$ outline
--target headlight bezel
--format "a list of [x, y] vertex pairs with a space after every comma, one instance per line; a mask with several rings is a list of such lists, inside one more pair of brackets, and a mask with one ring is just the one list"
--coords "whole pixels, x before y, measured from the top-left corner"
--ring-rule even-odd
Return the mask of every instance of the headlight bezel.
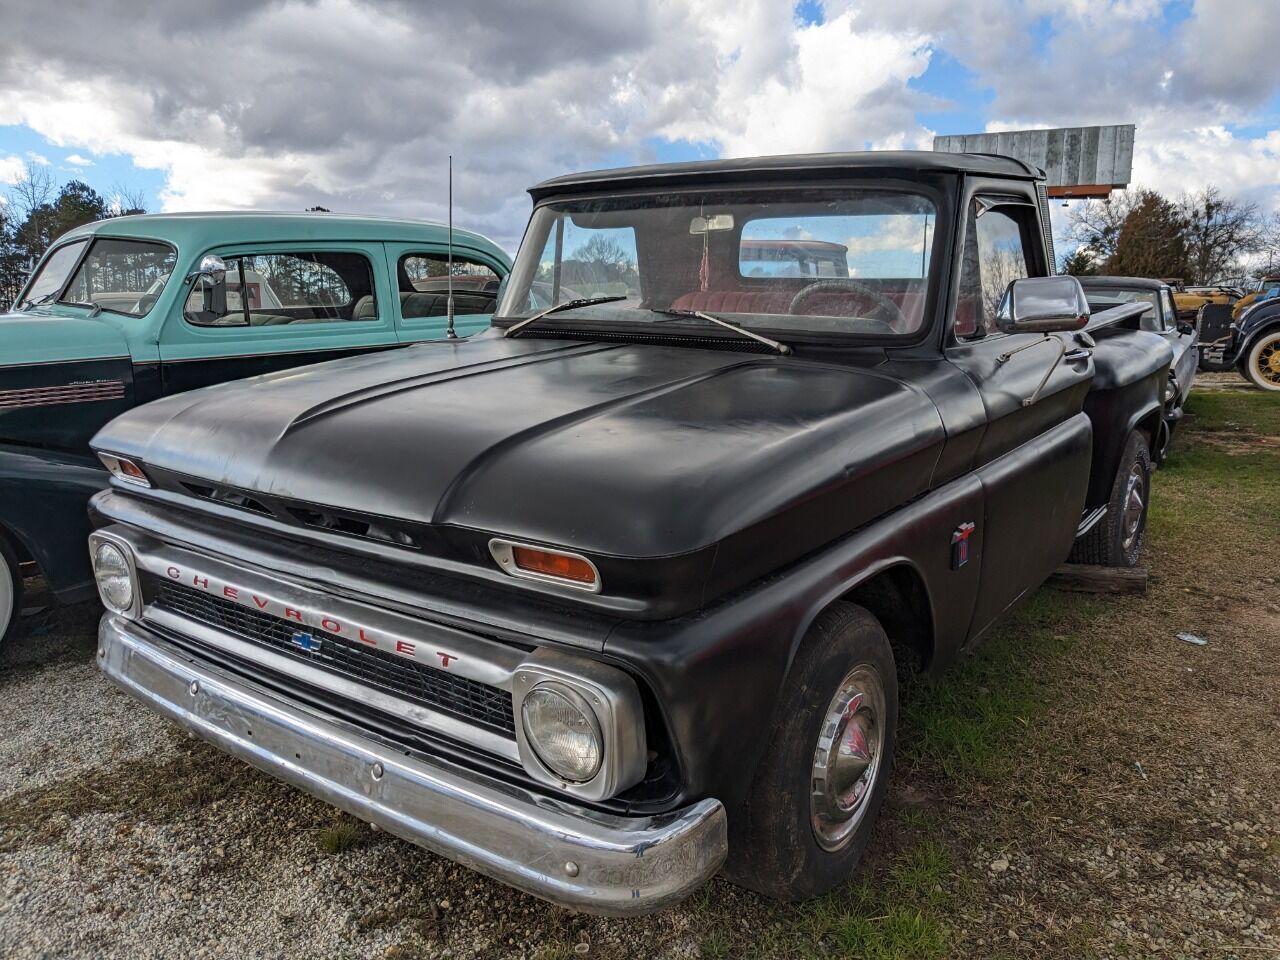
[[[89, 538], [90, 561], [96, 589], [103, 606], [111, 613], [136, 619], [141, 605], [140, 588], [135, 556], [130, 545], [121, 538], [95, 531]], [[128, 603], [123, 605], [113, 601], [103, 583], [104, 576], [100, 573], [99, 555], [105, 548], [118, 553], [122, 561], [123, 575], [127, 581], [129, 589]]]
[[[517, 667], [512, 678], [512, 694], [518, 752], [526, 772], [536, 781], [583, 799], [597, 801], [608, 799], [643, 779], [648, 762], [643, 706], [636, 681], [616, 667], [542, 647]], [[542, 683], [571, 690], [580, 709], [588, 711], [600, 734], [600, 762], [594, 774], [584, 781], [568, 780], [549, 767], [539, 755], [525, 728], [524, 699]]]

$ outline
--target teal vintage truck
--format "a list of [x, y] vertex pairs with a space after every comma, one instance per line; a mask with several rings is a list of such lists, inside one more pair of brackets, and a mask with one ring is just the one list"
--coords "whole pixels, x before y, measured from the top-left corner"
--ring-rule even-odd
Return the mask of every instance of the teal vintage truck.
[[88, 440], [102, 425], [129, 407], [173, 393], [299, 365], [445, 337], [447, 302], [451, 287], [459, 337], [487, 327], [510, 258], [481, 235], [454, 229], [451, 274], [447, 228], [426, 222], [317, 214], [235, 213], [151, 215], [115, 218], [78, 228], [59, 238], [42, 259], [9, 314], [0, 315], [0, 642], [14, 629], [21, 609], [24, 579], [40, 573], [56, 600], [90, 598], [94, 588], [85, 548], [88, 498], [107, 483], [107, 473], [88, 448]]

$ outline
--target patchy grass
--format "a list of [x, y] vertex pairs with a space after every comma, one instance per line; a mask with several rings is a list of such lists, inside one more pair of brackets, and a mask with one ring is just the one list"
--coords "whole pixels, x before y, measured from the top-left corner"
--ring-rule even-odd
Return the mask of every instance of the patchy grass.
[[923, 678], [904, 691], [898, 755], [899, 768], [938, 773], [950, 779], [990, 779], [1006, 773], [1025, 729], [1051, 702], [1046, 693], [1058, 677], [1055, 665], [1081, 648], [1090, 636], [1083, 628], [1106, 608], [1105, 602], [1042, 588], [994, 627], [976, 654], [940, 676]]
[[317, 842], [321, 850], [330, 855], [340, 854], [354, 847], [361, 841], [364, 831], [361, 823], [353, 818], [344, 815], [332, 823], [320, 829], [317, 834]]

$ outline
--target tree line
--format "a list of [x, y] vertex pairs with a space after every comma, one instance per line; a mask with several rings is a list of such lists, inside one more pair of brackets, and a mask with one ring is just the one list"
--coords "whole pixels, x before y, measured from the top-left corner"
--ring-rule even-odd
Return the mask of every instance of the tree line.
[[114, 197], [108, 200], [82, 181], [72, 180], [58, 186], [46, 166], [28, 160], [22, 177], [8, 189], [0, 206], [0, 311], [9, 309], [36, 263], [55, 239], [74, 227], [110, 217], [145, 213], [145, 201], [141, 192], [118, 189], [113, 191]]
[[1280, 214], [1265, 215], [1255, 203], [1230, 199], [1213, 185], [1172, 199], [1150, 189], [1119, 192], [1108, 201], [1090, 200], [1075, 204], [1069, 213], [1067, 238], [1078, 246], [1063, 262], [1063, 272], [1075, 275], [1107, 275], [1181, 279], [1190, 285], [1239, 280], [1249, 275], [1266, 275], [1280, 269]]

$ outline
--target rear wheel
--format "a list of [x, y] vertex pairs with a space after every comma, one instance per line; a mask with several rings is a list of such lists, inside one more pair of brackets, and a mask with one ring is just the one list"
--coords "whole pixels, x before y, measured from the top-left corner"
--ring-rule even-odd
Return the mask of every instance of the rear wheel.
[[1265, 390], [1280, 391], [1280, 331], [1275, 331], [1260, 338], [1251, 348], [1243, 366], [1243, 371], [1248, 379], [1257, 386]]
[[801, 644], [767, 745], [748, 798], [731, 817], [730, 857], [724, 874], [735, 883], [780, 900], [801, 900], [821, 895], [848, 879], [859, 861], [877, 817], [893, 757], [897, 716], [897, 681], [890, 643], [879, 622], [865, 608], [838, 602], [820, 614]]
[[23, 589], [23, 581], [16, 558], [4, 539], [0, 536], [0, 646], [15, 632], [21, 609]]
[[1070, 558], [1071, 562], [1120, 567], [1134, 567], [1139, 561], [1144, 541], [1150, 485], [1151, 459], [1146, 435], [1134, 430], [1128, 438], [1104, 517], [1075, 543]]

